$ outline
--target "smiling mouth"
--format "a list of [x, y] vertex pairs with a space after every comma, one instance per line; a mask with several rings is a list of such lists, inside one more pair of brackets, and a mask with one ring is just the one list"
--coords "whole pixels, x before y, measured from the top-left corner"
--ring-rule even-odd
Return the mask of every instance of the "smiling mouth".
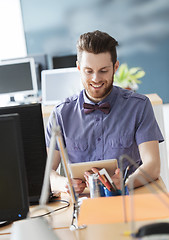
[[105, 84], [103, 83], [101, 84], [89, 84], [95, 89], [99, 89]]

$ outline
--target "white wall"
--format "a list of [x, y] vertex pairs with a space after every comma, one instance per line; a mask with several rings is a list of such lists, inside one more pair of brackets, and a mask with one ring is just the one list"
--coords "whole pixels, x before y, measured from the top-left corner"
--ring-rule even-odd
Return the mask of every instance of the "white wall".
[[[167, 152], [167, 140], [166, 135], [168, 138], [167, 133], [167, 124], [166, 119], [167, 121], [166, 115], [166, 111], [165, 104], [161, 105], [154, 105], [153, 108], [156, 118], [157, 121], [159, 125], [161, 131], [165, 140], [165, 141], [159, 144], [160, 151], [161, 165], [161, 176], [166, 186], [168, 191], [169, 191], [169, 160]], [[169, 119], [169, 113], [168, 115], [168, 121]], [[164, 111], [165, 113], [165, 118], [164, 115]], [[165, 107], [165, 112], [164, 110]], [[165, 125], [164, 123], [165, 121]], [[168, 109], [169, 111], [169, 108]]]
[[[166, 155], [167, 155], [166, 157], [168, 165], [168, 169], [169, 167], [169, 104], [163, 104], [163, 109], [164, 125], [165, 136], [166, 150]], [[168, 180], [168, 184], [169, 186], [169, 182]]]

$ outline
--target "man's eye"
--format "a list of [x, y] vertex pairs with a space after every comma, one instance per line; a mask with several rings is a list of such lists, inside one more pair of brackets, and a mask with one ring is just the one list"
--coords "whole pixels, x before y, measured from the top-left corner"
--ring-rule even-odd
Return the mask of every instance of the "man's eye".
[[101, 73], [105, 73], [109, 71], [106, 70], [101, 70]]
[[92, 72], [92, 70], [87, 70], [85, 71], [87, 74], [91, 74]]

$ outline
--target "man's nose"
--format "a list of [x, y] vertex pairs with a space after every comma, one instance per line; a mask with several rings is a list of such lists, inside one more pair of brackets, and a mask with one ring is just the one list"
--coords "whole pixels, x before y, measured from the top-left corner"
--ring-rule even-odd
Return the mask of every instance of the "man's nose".
[[100, 80], [99, 74], [95, 73], [94, 72], [92, 79], [93, 82], [99, 82]]

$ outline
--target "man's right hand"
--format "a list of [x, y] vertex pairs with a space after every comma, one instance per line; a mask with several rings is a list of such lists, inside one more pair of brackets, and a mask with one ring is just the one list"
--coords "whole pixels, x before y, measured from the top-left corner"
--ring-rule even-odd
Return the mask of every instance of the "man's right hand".
[[[58, 191], [63, 192], [67, 192], [69, 193], [68, 181], [67, 178], [60, 175], [54, 170], [52, 170], [50, 176], [51, 190], [54, 192]], [[72, 183], [74, 187], [75, 192], [79, 194], [83, 192], [86, 186], [86, 183], [81, 180], [83, 179], [71, 179]]]
[[[72, 183], [75, 191], [77, 194], [81, 194], [84, 190], [86, 186], [86, 183], [81, 180], [83, 179], [72, 179]], [[66, 186], [67, 192], [69, 192], [69, 188], [67, 184]]]

